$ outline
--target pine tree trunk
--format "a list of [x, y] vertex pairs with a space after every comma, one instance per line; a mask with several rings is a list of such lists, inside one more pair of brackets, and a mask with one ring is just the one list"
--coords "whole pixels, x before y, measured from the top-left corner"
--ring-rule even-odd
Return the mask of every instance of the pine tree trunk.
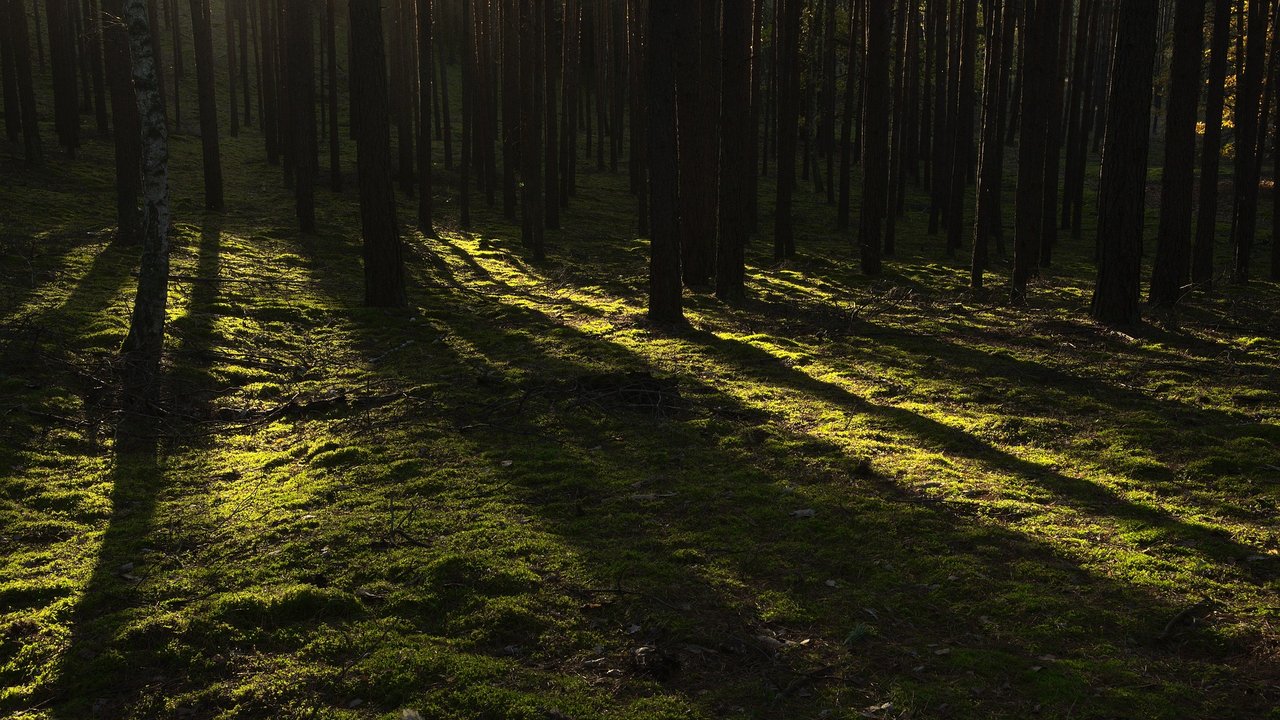
[[315, 111], [313, 21], [311, 13], [311, 0], [288, 0], [288, 17], [287, 42], [289, 90], [291, 94], [292, 126], [290, 135], [293, 141], [295, 177], [294, 185], [296, 212], [301, 232], [314, 232], [316, 227], [314, 195], [316, 128]]
[[103, 39], [105, 67], [109, 86], [112, 109], [115, 172], [118, 237], [126, 243], [134, 244], [142, 241], [138, 203], [141, 188], [142, 138], [140, 124], [138, 99], [133, 86], [128, 30], [120, 20], [123, 10], [121, 0], [103, 0], [102, 6], [104, 35]]
[[230, 120], [229, 133], [231, 137], [238, 137], [239, 131], [239, 116], [237, 110], [237, 62], [233, 16], [233, 0], [224, 0], [224, 28], [226, 36], [228, 81], [229, 118]]
[[30, 166], [43, 164], [43, 151], [39, 128], [30, 51], [30, 40], [25, 9], [23, 0], [0, 0], [6, 3], [8, 14], [6, 25], [10, 28], [17, 89], [21, 115], [21, 123], [25, 161]]
[[881, 274], [881, 229], [886, 209], [886, 183], [888, 170], [889, 66], [890, 0], [867, 0], [867, 41], [865, 67], [865, 80], [862, 204], [858, 237], [861, 271], [868, 275], [875, 276]]
[[418, 73], [418, 151], [419, 181], [418, 228], [426, 237], [436, 237], [433, 214], [432, 129], [431, 125], [433, 85], [432, 69], [434, 20], [433, 15], [433, 0], [417, 0], [417, 51]]
[[[800, 19], [803, 0], [778, 0], [780, 25], [778, 34], [777, 63], [778, 89], [777, 110], [778, 116], [777, 139], [777, 182], [774, 236], [774, 259], [779, 260], [793, 257], [795, 253], [794, 228], [792, 213], [793, 196], [796, 183], [796, 151], [799, 117], [799, 51]], [[887, 55], [887, 45], [882, 51]], [[888, 0], [873, 0], [882, 3]], [[877, 236], [877, 253], [879, 240]]]
[[540, 30], [540, 9], [536, 0], [520, 0], [522, 85], [521, 90], [521, 127], [522, 195], [521, 199], [522, 219], [522, 243], [531, 249], [535, 260], [542, 260], [545, 256], [543, 202], [541, 182], [543, 178], [540, 164], [542, 160], [543, 115], [542, 98], [544, 83], [540, 68], [543, 51]]
[[349, 0], [352, 47], [351, 83], [353, 99], [352, 112], [357, 118], [357, 164], [365, 278], [365, 304], [374, 307], [400, 307], [406, 304], [403, 252], [397, 226], [394, 190], [392, 183], [387, 78], [380, 0]]
[[[87, 5], [89, 31], [85, 44], [92, 82], [96, 125], [98, 136], [104, 139], [109, 133], [109, 126], [103, 43], [104, 26], [100, 0], [88, 0]], [[0, 47], [4, 44], [0, 39]], [[4, 53], [0, 48], [0, 56]]]
[[555, 30], [558, 26], [555, 7], [562, 3], [542, 0], [544, 13], [543, 20], [544, 43], [545, 131], [544, 164], [544, 211], [546, 228], [559, 229], [560, 223], [559, 141], [557, 89], [559, 72], [561, 65], [560, 36]]
[[754, 163], [746, 150], [752, 143], [752, 129], [750, 121], [751, 45], [751, 0], [724, 0], [722, 35], [721, 101], [719, 128], [722, 169], [719, 189], [717, 254], [716, 259], [716, 296], [729, 303], [744, 299], [744, 253], [750, 223], [747, 202], [750, 185], [750, 166]]
[[203, 168], [205, 208], [219, 213], [224, 207], [223, 184], [221, 168], [215, 86], [213, 46], [209, 0], [190, 0], [196, 57], [198, 99]]
[[1092, 302], [1092, 316], [1098, 321], [1121, 326], [1138, 322], [1144, 208], [1153, 70], [1156, 51], [1157, 6], [1149, 0], [1120, 0], [1118, 11], [1118, 31], [1113, 55], [1102, 166], [1099, 184], [1098, 243], [1100, 250], [1097, 279]]
[[2, 81], [6, 139], [11, 143], [18, 143], [21, 135], [21, 106], [18, 98], [17, 75], [12, 36], [13, 24], [9, 19], [9, 0], [0, 0], [0, 81]]
[[1234, 261], [1232, 275], [1233, 283], [1248, 283], [1250, 259], [1256, 232], [1258, 193], [1257, 141], [1259, 118], [1259, 98], [1263, 81], [1263, 67], [1266, 62], [1265, 52], [1269, 9], [1269, 4], [1260, 2], [1249, 3], [1248, 33], [1243, 74], [1237, 90], [1234, 112], [1236, 131], [1236, 151], [1232, 232]]
[[982, 98], [981, 135], [979, 151], [979, 169], [971, 266], [970, 287], [976, 291], [984, 287], [984, 273], [987, 267], [990, 241], [996, 236], [995, 227], [999, 221], [996, 211], [1002, 190], [1003, 170], [1003, 139], [999, 119], [1005, 100], [1004, 78], [999, 69], [1003, 63], [1007, 47], [1005, 43], [1005, 29], [1012, 20], [1012, 0], [1001, 0], [987, 5], [991, 12], [987, 25], [986, 48], [986, 61], [983, 75], [984, 85]]
[[1177, 303], [1190, 276], [1191, 227], [1193, 218], [1194, 176], [1190, 169], [1195, 165], [1196, 114], [1199, 97], [1204, 0], [1177, 0], [1175, 7], [1173, 54], [1170, 70], [1170, 87], [1165, 136], [1164, 162], [1161, 177], [1160, 216], [1150, 294], [1151, 304], [1158, 306], [1171, 306]]
[[1045, 54], [1046, 36], [1054, 32], [1053, 23], [1057, 16], [1056, 5], [1048, 0], [1025, 0], [1026, 14], [1026, 37], [1023, 44], [1022, 93], [1021, 99], [1015, 215], [1014, 257], [1010, 295], [1013, 302], [1024, 302], [1026, 298], [1026, 284], [1037, 268], [1042, 235], [1046, 137], [1048, 128], [1047, 106], [1052, 77], [1051, 61]]
[[959, 66], [957, 73], [956, 99], [952, 113], [953, 145], [950, 165], [951, 179], [948, 185], [949, 193], [947, 207], [947, 252], [952, 255], [961, 248], [963, 233], [969, 229], [964, 222], [965, 192], [970, 179], [971, 157], [973, 150], [973, 123], [976, 50], [976, 32], [977, 0], [960, 0], [963, 4], [960, 10], [961, 16]]
[[[860, 84], [856, 82], [858, 22], [855, 16], [855, 10], [851, 10], [849, 16], [849, 31], [846, 68], [846, 80], [843, 103], [840, 137], [840, 154], [839, 189], [837, 207], [836, 229], [842, 231], [849, 229], [852, 152], [852, 135], [855, 122], [855, 98]], [[852, 8], [858, 7], [853, 3]]]
[[649, 0], [646, 62], [648, 110], [647, 136], [649, 169], [651, 250], [648, 316], [652, 321], [674, 323], [683, 321], [680, 262], [677, 234], [677, 196], [678, 190], [676, 78], [677, 29], [671, 21], [683, 0]]

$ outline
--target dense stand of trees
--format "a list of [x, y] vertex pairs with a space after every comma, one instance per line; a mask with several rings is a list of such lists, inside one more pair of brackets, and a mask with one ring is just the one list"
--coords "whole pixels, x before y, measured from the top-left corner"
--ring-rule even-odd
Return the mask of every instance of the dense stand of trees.
[[[578, 191], [580, 164], [628, 176], [638, 233], [652, 240], [650, 315], [661, 321], [680, 321], [682, 288], [711, 289], [726, 303], [746, 298], [746, 247], [770, 212], [774, 262], [786, 261], [806, 246], [796, 222], [798, 196], [815, 193], [817, 221], [847, 233], [863, 273], [879, 275], [899, 249], [900, 217], [921, 212], [941, 253], [970, 258], [970, 285], [985, 292], [993, 271], [1007, 268], [1003, 288], [1013, 302], [1029, 302], [1062, 243], [1077, 242], [1090, 223], [1098, 277], [1091, 311], [1098, 320], [1123, 324], [1139, 320], [1143, 254], [1151, 257], [1150, 303], [1172, 309], [1191, 292], [1216, 286], [1215, 248], [1231, 249], [1230, 281], [1250, 280], [1263, 189], [1280, 202], [1264, 172], [1276, 160], [1279, 84], [1276, 3], [1271, 0], [413, 0], [188, 0], [0, 0], [0, 70], [6, 139], [28, 164], [44, 162], [43, 113], [52, 112], [51, 138], [73, 157], [87, 125], [114, 139], [119, 235], [153, 253], [164, 250], [155, 233], [163, 194], [156, 166], [165, 131], [200, 133], [205, 207], [214, 213], [224, 208], [219, 116], [233, 136], [254, 127], [295, 200], [299, 230], [317, 231], [315, 179], [326, 171], [333, 193], [344, 189], [343, 145], [354, 140], [369, 305], [406, 303], [398, 204], [416, 204], [416, 228], [428, 238], [453, 221], [441, 217], [440, 195], [465, 230], [478, 204], [502, 209], [536, 261], [544, 258]], [[1148, 146], [1162, 159], [1156, 222], [1148, 229]], [[183, 101], [188, 58], [195, 62], [198, 128], [183, 124]], [[1271, 240], [1270, 276], [1280, 280], [1279, 219], [1261, 233]], [[49, 78], [47, 105], [37, 105], [37, 79]], [[1227, 232], [1219, 232], [1219, 207], [1231, 213]]]

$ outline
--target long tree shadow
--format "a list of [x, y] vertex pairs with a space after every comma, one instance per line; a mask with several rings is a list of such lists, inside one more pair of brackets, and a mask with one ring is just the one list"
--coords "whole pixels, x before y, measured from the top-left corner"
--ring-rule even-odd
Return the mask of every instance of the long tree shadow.
[[[1112, 687], [1174, 677], [1191, 697], [1185, 669], [1147, 666], [1168, 656], [1130, 637], [1135, 630], [1154, 636], [1178, 610], [1143, 589], [1084, 570], [1076, 560], [1021, 534], [1003, 530], [879, 480], [854, 482], [842, 501], [821, 493], [792, 499], [785, 488], [795, 482], [831, 485], [832, 477], [767, 447], [729, 451], [725, 443], [742, 430], [736, 418], [758, 423], [766, 414], [680, 370], [678, 380], [705, 413], [712, 409], [731, 419], [729, 430], [699, 431], [698, 424], [635, 415], [626, 410], [573, 402], [523, 403], [528, 418], [508, 410], [494, 427], [466, 423], [468, 440], [480, 455], [514, 458], [513, 495], [546, 527], [564, 538], [620, 599], [598, 611], [609, 623], [644, 617], [642, 638], [669, 647], [712, 647], [718, 642], [769, 633], [798, 642], [801, 632], [818, 632], [828, 653], [835, 653], [849, 617], [865, 616], [863, 606], [889, 614], [885, 632], [905, 637], [868, 650], [867, 682], [844, 680], [860, 689], [908, 682], [928, 643], [973, 642], [979, 656], [1002, 659], [1003, 667], [979, 666], [980, 684], [1028, 681], [1008, 667], [1043, 653], [1085, 652], [1085, 636], [1123, 649], [1119, 668], [1070, 673], [1062, 709], [1097, 683], [1100, 671]], [[497, 386], [495, 402], [549, 389], [564, 392], [574, 378], [620, 369], [651, 370], [652, 361], [624, 347], [577, 330], [533, 308], [433, 290], [444, 283], [428, 282], [431, 291], [417, 296], [434, 319], [482, 355], [497, 376], [519, 367], [521, 383]], [[880, 406], [786, 366], [765, 351], [694, 330], [678, 336], [703, 345], [710, 357], [754, 380], [790, 388], [849, 411], [877, 416], [924, 442], [994, 470], [1035, 478], [1074, 506], [1176, 527], [1197, 539], [1223, 540], [1210, 532], [1118, 497], [1109, 491], [1010, 455], [962, 432], [904, 409]], [[739, 692], [760, 693], [759, 672], [773, 663], [748, 649], [744, 658], [727, 649], [711, 658], [685, 657], [686, 673], [670, 686], [692, 697], [712, 681]], [[843, 478], [860, 472], [842, 448], [803, 432], [771, 431], [806, 447]], [[975, 640], [959, 629], [976, 627], [983, 612], [1012, 627], [1024, 622], [1058, 629], [993, 632], [995, 639]], [[379, 320], [356, 314], [354, 331], [365, 347], [388, 342]], [[391, 362], [377, 373], [414, 384], [430, 379], [422, 365]], [[763, 611], [778, 598], [796, 599], [805, 608], [834, 601], [838, 611], [792, 614]], [[850, 597], [815, 599], [825, 576], [856, 577]], [[916, 597], [956, 567], [967, 568], [954, 593]], [[948, 685], [965, 671], [928, 662], [920, 682]], [[811, 525], [785, 519], [791, 507], [802, 502], [827, 522]], [[316, 280], [338, 298], [350, 292], [350, 282], [332, 276]], [[1207, 550], [1216, 557], [1237, 557], [1242, 547], [1226, 541]], [[654, 506], [649, 498], [675, 487], [686, 496]], [[431, 367], [473, 364], [469, 359], [436, 357]], [[781, 717], [802, 708], [785, 701], [770, 711]], [[708, 712], [724, 711], [715, 695], [705, 701]], [[725, 568], [735, 580], [729, 587], [715, 578]], [[1260, 707], [1267, 698], [1250, 693], [1248, 707]], [[1038, 601], [1023, 595], [1034, 586]], [[435, 265], [428, 276], [449, 270]]]
[[[190, 429], [214, 393], [207, 376], [211, 356], [206, 351], [217, 342], [208, 309], [219, 300], [218, 283], [195, 283], [184, 316], [168, 326], [169, 339], [161, 395], [166, 413], [161, 416], [122, 415], [117, 429], [111, 473], [111, 513], [100, 539], [96, 560], [70, 618], [71, 636], [57, 666], [52, 704], [56, 718], [139, 716], [157, 716], [163, 713], [166, 689], [181, 681], [164, 648], [153, 646], [145, 631], [139, 631], [139, 613], [156, 601], [154, 588], [162, 585], [180, 555], [183, 538], [158, 523], [158, 509], [172, 482], [165, 466], [173, 452], [190, 449]], [[221, 255], [220, 218], [210, 214], [201, 230], [195, 277], [217, 278]], [[165, 438], [187, 437], [176, 446]]]

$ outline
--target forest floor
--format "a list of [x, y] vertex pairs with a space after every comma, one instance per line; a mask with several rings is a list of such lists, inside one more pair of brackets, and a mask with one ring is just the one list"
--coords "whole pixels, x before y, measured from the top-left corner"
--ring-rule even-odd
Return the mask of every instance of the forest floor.
[[[772, 266], [767, 231], [749, 251], [749, 303], [729, 308], [707, 293], [687, 293], [689, 327], [655, 327], [644, 319], [647, 243], [636, 239], [626, 177], [583, 168], [580, 187], [543, 263], [531, 262], [513, 227], [478, 199], [474, 231], [408, 236], [409, 310], [364, 309], [355, 193], [317, 190], [320, 233], [295, 232], [291, 200], [252, 134], [225, 141], [228, 213], [201, 214], [198, 138], [173, 138], [174, 250], [165, 389], [169, 412], [153, 433], [118, 429], [113, 368], [131, 304], [138, 249], [113, 241], [110, 146], [91, 140], [77, 161], [54, 158], [38, 172], [0, 159], [0, 715], [19, 718], [374, 718], [412, 707], [428, 718], [1139, 718], [1277, 718], [1280, 688], [1280, 287], [1262, 282], [1189, 298], [1180, 310], [1123, 333], [1089, 321], [1090, 241], [1066, 238], [1025, 308], [1004, 303], [1004, 260], [989, 275], [990, 297], [968, 291], [966, 262], [946, 259], [924, 231], [915, 195], [884, 278], [860, 277], [847, 238], [828, 229], [834, 211], [802, 189], [797, 260]], [[441, 216], [453, 223], [456, 206], [441, 195]]]

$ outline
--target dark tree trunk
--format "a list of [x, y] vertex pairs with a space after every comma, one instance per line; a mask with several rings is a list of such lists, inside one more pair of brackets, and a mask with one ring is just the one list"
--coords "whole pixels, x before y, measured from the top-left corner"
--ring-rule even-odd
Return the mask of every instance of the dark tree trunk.
[[542, 260], [545, 256], [543, 201], [541, 184], [543, 177], [540, 165], [542, 158], [543, 116], [542, 95], [544, 88], [541, 65], [543, 50], [539, 24], [541, 16], [536, 0], [520, 0], [521, 18], [521, 63], [522, 77], [521, 100], [521, 127], [522, 195], [521, 199], [522, 219], [522, 243], [531, 249], [535, 260]]
[[650, 217], [651, 247], [648, 316], [655, 322], [683, 322], [680, 263], [677, 235], [677, 200], [678, 186], [676, 86], [676, 28], [671, 21], [683, 0], [649, 0], [646, 62], [648, 109], [649, 116], [647, 125], [650, 197]]
[[110, 91], [114, 137], [117, 218], [119, 237], [127, 243], [137, 243], [141, 241], [138, 199], [141, 192], [142, 143], [138, 99], [135, 93], [131, 71], [130, 41], [127, 29], [119, 20], [123, 11], [123, 4], [118, 0], [104, 0], [102, 4], [104, 34], [103, 39], [105, 67]]
[[74, 28], [71, 9], [67, 0], [45, 0], [49, 32], [49, 44], [53, 81], [54, 127], [60, 144], [72, 158], [79, 146], [79, 102], [77, 88], [77, 75]]
[[974, 67], [977, 58], [976, 43], [977, 34], [976, 23], [978, 0], [960, 0], [963, 4], [960, 11], [963, 18], [959, 41], [961, 46], [959, 55], [958, 82], [955, 105], [952, 114], [953, 145], [947, 209], [947, 254], [953, 254], [961, 248], [963, 235], [967, 227], [964, 222], [965, 191], [971, 176], [973, 145], [973, 129], [975, 72]]
[[365, 305], [377, 307], [398, 307], [407, 304], [402, 249], [396, 219], [395, 197], [392, 182], [387, 80], [380, 0], [350, 0], [350, 22], [353, 51], [351, 74], [353, 97], [352, 111], [357, 116], [357, 163], [365, 277]]
[[252, 124], [250, 75], [249, 68], [249, 19], [250, 15], [249, 6], [250, 0], [235, 0], [239, 33], [238, 40], [239, 59], [238, 66], [240, 73], [240, 85], [243, 96], [243, 123], [246, 127]]
[[203, 167], [205, 206], [208, 210], [219, 212], [224, 209], [223, 184], [220, 156], [213, 56], [213, 46], [209, 0], [191, 0], [192, 24], [196, 56], [198, 100]]
[[1095, 319], [1109, 324], [1126, 325], [1138, 322], [1144, 207], [1153, 69], [1156, 51], [1157, 5], [1149, 0], [1120, 0], [1118, 11], [1118, 31], [1113, 55], [1102, 166], [1099, 187], [1098, 243], [1100, 250], [1097, 279], [1092, 302], [1092, 314]]
[[417, 0], [417, 25], [418, 101], [418, 164], [419, 168], [418, 205], [418, 228], [426, 237], [436, 237], [433, 215], [432, 130], [431, 123], [433, 87], [432, 61], [433, 55], [433, 0]]
[[[794, 257], [795, 251], [792, 205], [796, 181], [796, 154], [799, 102], [799, 51], [800, 19], [803, 0], [778, 0], [780, 25], [778, 35], [777, 61], [778, 91], [777, 110], [778, 116], [777, 139], [777, 186], [774, 235], [774, 259], [779, 260]], [[875, 240], [877, 256], [879, 251], [879, 237]], [[887, 55], [887, 45], [882, 51]], [[888, 0], [875, 0], [882, 3]]]
[[279, 144], [280, 136], [279, 107], [277, 102], [276, 59], [274, 44], [274, 14], [271, 8], [271, 0], [261, 0], [259, 5], [261, 61], [261, 78], [259, 84], [262, 93], [261, 110], [261, 126], [263, 132], [268, 163], [274, 165], [279, 163], [280, 148]]
[[[567, 199], [575, 193], [578, 125], [578, 111], [580, 99], [580, 77], [581, 30], [579, 0], [565, 0], [564, 28], [565, 52], [562, 71], [563, 83], [563, 118], [560, 169], [561, 189], [560, 193], [562, 206], [567, 204]], [[643, 18], [637, 20], [637, 25], [643, 25]], [[637, 94], [644, 97], [638, 88]]]
[[1052, 82], [1052, 59], [1046, 56], [1047, 36], [1054, 33], [1057, 6], [1049, 0], [1025, 0], [1026, 14], [1026, 36], [1023, 44], [1022, 93], [1021, 99], [1015, 217], [1014, 258], [1010, 294], [1013, 302], [1024, 302], [1026, 298], [1026, 284], [1037, 268], [1042, 236], [1046, 136], [1048, 129], [1047, 105]]
[[1051, 63], [1045, 139], [1044, 182], [1039, 260], [1040, 267], [1047, 267], [1051, 265], [1053, 249], [1057, 241], [1057, 203], [1059, 188], [1060, 164], [1063, 139], [1063, 106], [1065, 71], [1072, 9], [1074, 4], [1073, 0], [1059, 0], [1060, 6], [1054, 27], [1047, 35], [1049, 43], [1043, 50]]
[[1077, 186], [1083, 185], [1087, 145], [1081, 142], [1087, 131], [1085, 120], [1087, 103], [1086, 87], [1091, 67], [1087, 61], [1091, 53], [1093, 36], [1096, 31], [1095, 17], [1098, 0], [1082, 0], [1076, 26], [1076, 32], [1070, 78], [1070, 89], [1066, 114], [1066, 154], [1060, 220], [1060, 229], [1071, 229], [1077, 201]]
[[139, 267], [138, 284], [128, 333], [122, 347], [124, 363], [124, 395], [127, 409], [143, 412], [154, 400], [163, 347], [169, 273], [169, 250], [168, 233], [170, 221], [167, 130], [164, 104], [161, 99], [156, 71], [158, 60], [153, 51], [146, 0], [125, 0], [122, 13], [128, 33], [133, 85], [136, 93], [141, 135], [142, 208], [141, 223], [142, 254]]
[[561, 3], [543, 0], [544, 66], [545, 99], [544, 104], [545, 118], [544, 199], [545, 226], [552, 229], [559, 229], [560, 223], [559, 141], [558, 128], [557, 78], [561, 63], [560, 39], [555, 30], [557, 26], [556, 6]]
[[438, 43], [438, 73], [440, 80], [441, 121], [443, 126], [443, 140], [444, 164], [446, 169], [453, 169], [453, 133], [452, 129], [450, 95], [448, 83], [448, 76], [447, 59], [444, 48], [444, 43]]
[[314, 71], [312, 0], [288, 0], [288, 88], [291, 95], [290, 108], [292, 112], [291, 135], [294, 151], [295, 181], [294, 185], [296, 213], [302, 232], [313, 232], [316, 228], [314, 194], [316, 137]]
[[519, 114], [520, 110], [520, 45], [518, 0], [503, 0], [502, 11], [503, 26], [501, 39], [502, 69], [502, 115], [503, 137], [502, 148], [503, 170], [503, 216], [511, 220], [516, 219], [518, 154], [520, 134]]
[[846, 81], [844, 95], [840, 136], [840, 154], [839, 187], [836, 226], [837, 230], [847, 230], [849, 226], [853, 127], [856, 121], [855, 114], [855, 99], [859, 85], [856, 81], [858, 24], [854, 9], [857, 5], [851, 3], [846, 69]]
[[1259, 176], [1256, 150], [1259, 119], [1259, 100], [1263, 79], [1263, 67], [1266, 62], [1265, 51], [1269, 10], [1269, 3], [1255, 2], [1249, 4], [1248, 36], [1242, 81], [1237, 90], [1234, 112], [1236, 131], [1236, 156], [1232, 229], [1234, 259], [1232, 279], [1235, 283], [1248, 283], [1250, 258], [1256, 230]]
[[1173, 54], [1170, 70], [1170, 89], [1165, 134], [1164, 164], [1161, 177], [1160, 216], [1150, 294], [1151, 304], [1158, 306], [1172, 306], [1179, 300], [1190, 277], [1191, 230], [1193, 215], [1194, 175], [1190, 170], [1194, 166], [1196, 115], [1199, 98], [1204, 0], [1177, 0], [1175, 7]]
[[881, 273], [881, 229], [886, 209], [886, 184], [888, 169], [888, 120], [889, 70], [890, 0], [867, 0], [867, 42], [865, 66], [865, 80], [862, 204], [858, 237], [861, 271], [873, 277]]
[[[326, 6], [325, 43], [328, 48], [327, 60], [328, 90], [327, 94], [329, 125], [328, 129], [330, 184], [331, 190], [336, 193], [342, 191], [342, 169], [340, 155], [339, 110], [337, 72], [337, 44], [336, 39], [337, 11], [336, 0], [327, 0]], [[429, 114], [422, 117], [429, 126]], [[246, 95], [246, 119], [248, 97]]]
[[1012, 0], [995, 0], [988, 7], [991, 15], [987, 18], [986, 57], [982, 103], [981, 138], [979, 152], [979, 173], [977, 183], [977, 202], [972, 253], [970, 287], [976, 290], [984, 287], [984, 273], [987, 267], [990, 241], [995, 237], [999, 219], [997, 212], [1003, 177], [1003, 140], [999, 118], [1006, 99], [1005, 77], [1000, 71], [1007, 50], [1005, 29], [1013, 20]]
[[720, 185], [716, 270], [716, 296], [729, 303], [744, 299], [744, 251], [750, 224], [747, 199], [750, 189], [750, 166], [754, 163], [746, 149], [751, 146], [753, 130], [750, 123], [751, 41], [751, 0], [724, 0], [722, 43], [722, 95], [719, 128], [722, 169]]
[[6, 138], [11, 143], [18, 143], [21, 133], [21, 106], [18, 96], [16, 61], [14, 54], [13, 31], [13, 22], [9, 20], [9, 0], [0, 0], [0, 80], [3, 86], [3, 94]]
[[473, 151], [472, 138], [475, 110], [475, 69], [474, 54], [475, 50], [472, 11], [473, 0], [462, 0], [462, 25], [463, 31], [460, 36], [462, 47], [461, 70], [461, 153], [459, 169], [459, 224], [464, 229], [471, 229], [470, 209], [470, 174], [472, 170]]
[[234, 0], [224, 0], [224, 28], [226, 36], [228, 81], [229, 118], [230, 122], [229, 133], [231, 137], [238, 137], [239, 131], [239, 116], [237, 110], [237, 58], [235, 44], [235, 40], [233, 6]]
[[[109, 133], [109, 128], [106, 83], [104, 73], [105, 64], [103, 43], [104, 25], [101, 9], [100, 0], [88, 0], [87, 6], [89, 30], [86, 37], [85, 47], [88, 57], [93, 88], [95, 118], [98, 136], [105, 138]], [[4, 43], [0, 39], [0, 47]], [[0, 49], [0, 55], [4, 51]]]
[[16, 81], [20, 110], [25, 162], [29, 165], [40, 165], [43, 161], [43, 152], [39, 129], [30, 51], [30, 41], [23, 0], [0, 0], [6, 3], [8, 13], [7, 24], [10, 30], [13, 50]]

